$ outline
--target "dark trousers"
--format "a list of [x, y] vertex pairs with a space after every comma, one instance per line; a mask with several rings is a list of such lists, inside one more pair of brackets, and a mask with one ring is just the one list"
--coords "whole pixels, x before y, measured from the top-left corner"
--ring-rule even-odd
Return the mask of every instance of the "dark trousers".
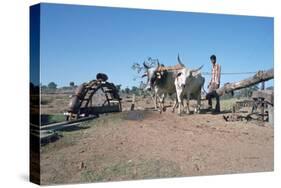
[[215, 90], [212, 90], [214, 91], [210, 91], [206, 96], [207, 101], [208, 99], [208, 104], [211, 108], [212, 106], [212, 98], [215, 98], [216, 100], [216, 105], [215, 110], [216, 112], [220, 112], [220, 98], [218, 94], [217, 94]]

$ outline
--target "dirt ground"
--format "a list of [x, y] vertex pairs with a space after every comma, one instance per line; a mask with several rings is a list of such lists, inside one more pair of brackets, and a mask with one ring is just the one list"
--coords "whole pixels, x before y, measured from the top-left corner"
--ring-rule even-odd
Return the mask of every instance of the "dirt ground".
[[216, 115], [208, 114], [196, 114], [179, 116], [169, 111], [162, 114], [156, 111], [140, 111], [115, 113], [102, 116], [97, 119], [84, 123], [78, 127], [61, 132], [62, 138], [41, 148], [41, 184], [53, 184], [124, 180], [203, 175], [272, 171], [274, 167], [274, 128], [265, 123], [261, 124], [255, 121], [247, 122], [227, 122], [222, 118], [223, 114]]

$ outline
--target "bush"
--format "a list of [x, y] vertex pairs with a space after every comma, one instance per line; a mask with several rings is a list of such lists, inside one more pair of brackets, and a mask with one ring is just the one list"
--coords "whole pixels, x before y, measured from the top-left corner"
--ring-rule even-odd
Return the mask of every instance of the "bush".
[[53, 100], [54, 99], [48, 99], [44, 98], [46, 99], [42, 98], [41, 99], [41, 105], [46, 105], [50, 104]]

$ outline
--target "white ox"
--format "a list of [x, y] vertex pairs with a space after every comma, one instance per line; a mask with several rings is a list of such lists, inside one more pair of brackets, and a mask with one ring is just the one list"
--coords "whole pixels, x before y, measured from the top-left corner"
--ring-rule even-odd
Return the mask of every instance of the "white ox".
[[[178, 114], [180, 115], [182, 110], [181, 111], [181, 106], [183, 106], [184, 107], [183, 100], [186, 99], [186, 101], [188, 113], [190, 113], [189, 102], [189, 100], [193, 99], [197, 100], [197, 106], [194, 111], [195, 113], [199, 113], [200, 112], [201, 102], [201, 91], [204, 85], [205, 79], [201, 74], [199, 71], [203, 66], [202, 66], [195, 70], [193, 70], [186, 68], [184, 68], [178, 71], [174, 84], [175, 84], [177, 96], [177, 100], [179, 104], [178, 110]], [[185, 110], [184, 108], [182, 109]]]

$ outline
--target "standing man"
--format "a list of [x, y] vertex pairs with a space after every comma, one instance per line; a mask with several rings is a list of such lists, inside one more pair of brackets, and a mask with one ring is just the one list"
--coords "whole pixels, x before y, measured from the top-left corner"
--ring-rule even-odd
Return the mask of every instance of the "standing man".
[[208, 105], [209, 105], [208, 109], [211, 110], [212, 108], [212, 98], [216, 98], [216, 102], [215, 113], [219, 113], [220, 111], [220, 100], [219, 96], [216, 92], [216, 88], [217, 90], [220, 86], [221, 68], [221, 67], [216, 61], [216, 57], [215, 55], [211, 55], [210, 58], [210, 60], [212, 64], [212, 77], [210, 83], [208, 84], [208, 88], [209, 90], [207, 96], [206, 94], [206, 98], [208, 101]]

